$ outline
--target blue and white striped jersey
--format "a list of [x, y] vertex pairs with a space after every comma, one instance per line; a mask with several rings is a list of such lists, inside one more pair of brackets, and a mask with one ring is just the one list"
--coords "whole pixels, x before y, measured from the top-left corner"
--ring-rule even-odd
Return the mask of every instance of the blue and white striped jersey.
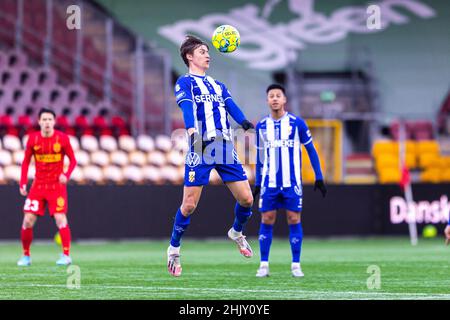
[[225, 140], [231, 140], [230, 124], [228, 120], [228, 113], [225, 104], [227, 99], [232, 99], [231, 95], [225, 85], [209, 76], [199, 76], [190, 74], [186, 74], [178, 79], [175, 86], [175, 94], [176, 100], [179, 105], [184, 101], [192, 101], [193, 105], [195, 126], [198, 132], [202, 135], [204, 140], [210, 140], [221, 134]]
[[257, 153], [256, 176], [255, 185], [268, 188], [301, 186], [301, 144], [307, 145], [312, 143], [312, 136], [304, 120], [286, 111], [284, 116], [278, 120], [274, 120], [270, 115], [264, 118], [256, 125], [256, 141]]

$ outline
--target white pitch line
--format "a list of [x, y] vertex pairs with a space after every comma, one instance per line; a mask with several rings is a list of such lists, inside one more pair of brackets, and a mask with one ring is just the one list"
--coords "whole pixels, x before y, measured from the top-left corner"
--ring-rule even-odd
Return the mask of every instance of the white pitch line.
[[[81, 285], [81, 288], [118, 289], [129, 290], [160, 291], [185, 291], [208, 292], [249, 293], [263, 293], [282, 294], [313, 295], [320, 295], [331, 296], [338, 295], [342, 298], [342, 295], [353, 296], [386, 296], [402, 298], [401, 297], [407, 298], [411, 297], [427, 299], [450, 299], [450, 294], [434, 294], [428, 295], [425, 293], [404, 293], [382, 292], [342, 291], [341, 292], [335, 291], [317, 291], [285, 290], [259, 289], [245, 289], [223, 288], [206, 288], [184, 287], [155, 287], [133, 286], [119, 286], [95, 285], [89, 284], [91, 285]], [[26, 284], [19, 284], [10, 285], [10, 287], [37, 287], [60, 288], [66, 288], [66, 285]]]

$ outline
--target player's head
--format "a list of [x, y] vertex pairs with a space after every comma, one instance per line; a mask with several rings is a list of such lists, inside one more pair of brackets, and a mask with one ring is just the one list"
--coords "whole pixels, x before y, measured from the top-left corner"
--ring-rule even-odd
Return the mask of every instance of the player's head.
[[184, 62], [188, 68], [194, 67], [203, 70], [207, 70], [209, 67], [210, 58], [209, 53], [209, 45], [200, 39], [190, 35], [188, 35], [180, 47], [180, 55]]
[[54, 111], [50, 109], [46, 108], [41, 108], [38, 114], [38, 122], [42, 132], [47, 133], [51, 133], [54, 129], [56, 116]]
[[281, 109], [284, 109], [287, 102], [287, 100], [284, 87], [278, 84], [270, 84], [266, 90], [267, 96], [267, 102], [272, 111], [277, 111]]

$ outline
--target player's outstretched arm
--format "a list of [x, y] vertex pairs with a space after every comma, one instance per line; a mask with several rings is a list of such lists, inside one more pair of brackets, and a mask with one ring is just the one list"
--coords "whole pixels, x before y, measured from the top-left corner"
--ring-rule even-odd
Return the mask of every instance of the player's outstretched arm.
[[233, 100], [231, 97], [227, 97], [225, 101], [225, 105], [228, 112], [235, 121], [242, 126], [242, 128], [246, 131], [250, 129], [254, 129], [254, 125], [249, 121], [245, 118], [245, 116], [239, 107]]
[[190, 136], [191, 132], [195, 130], [195, 124], [194, 115], [193, 104], [191, 100], [183, 100], [179, 105], [182, 111], [186, 130], [188, 130], [188, 132]]
[[72, 146], [71, 147], [70, 141], [68, 137], [66, 137], [67, 141], [66, 139], [65, 148], [64, 146], [65, 153], [68, 157], [70, 162], [67, 171], [64, 175], [66, 179], [60, 177], [60, 182], [65, 184], [69, 180], [71, 175], [77, 164], [77, 163]]
[[316, 179], [314, 187], [315, 192], [318, 188], [322, 194], [323, 197], [325, 197], [327, 192], [327, 189], [324, 182], [320, 164], [320, 160], [318, 156], [317, 152], [312, 142], [306, 144], [305, 147], [308, 153], [308, 155], [314, 171]]
[[308, 153], [309, 158], [315, 174], [315, 179], [316, 179], [314, 187], [314, 191], [319, 189], [323, 197], [326, 197], [327, 189], [324, 182], [320, 164], [320, 160], [314, 145], [311, 133], [307, 125], [304, 120], [298, 118], [297, 124], [300, 134], [300, 141], [305, 147]]

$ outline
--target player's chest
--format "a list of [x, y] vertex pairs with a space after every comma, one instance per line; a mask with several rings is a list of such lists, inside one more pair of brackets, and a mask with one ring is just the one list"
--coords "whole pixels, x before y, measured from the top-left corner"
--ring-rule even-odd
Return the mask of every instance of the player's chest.
[[284, 123], [279, 122], [275, 122], [268, 125], [262, 128], [262, 137], [264, 141], [290, 140], [293, 140], [295, 137], [295, 128], [294, 124], [290, 122]]
[[214, 85], [207, 81], [203, 81], [199, 83], [197, 82], [192, 85], [192, 89], [193, 99], [197, 106], [198, 107], [202, 107], [206, 106], [211, 107], [219, 107], [224, 105], [224, 100], [221, 89], [218, 86]]
[[62, 146], [60, 142], [59, 141], [45, 140], [39, 140], [34, 144], [33, 149], [33, 153], [37, 155], [48, 154], [61, 154], [62, 152]]
[[35, 143], [33, 147], [33, 151], [36, 162], [42, 165], [49, 165], [53, 163], [57, 163], [62, 161], [63, 157], [63, 152], [61, 144], [59, 141], [45, 140], [41, 140], [37, 142], [39, 143]]

